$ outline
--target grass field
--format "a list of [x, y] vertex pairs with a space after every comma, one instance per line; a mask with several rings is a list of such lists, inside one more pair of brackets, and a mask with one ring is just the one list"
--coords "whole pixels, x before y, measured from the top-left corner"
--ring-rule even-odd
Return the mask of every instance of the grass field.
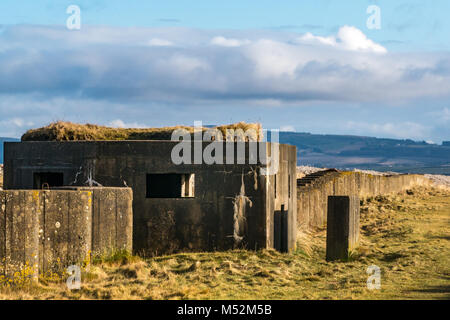
[[[272, 250], [250, 251], [243, 250], [223, 252], [178, 254], [142, 260], [138, 258], [120, 254], [114, 257], [106, 257], [93, 262], [82, 276], [82, 286], [80, 290], [69, 291], [63, 282], [42, 282], [32, 285], [0, 287], [0, 299], [450, 299], [450, 192], [436, 189], [414, 189], [399, 195], [366, 199], [361, 205], [361, 238], [360, 245], [347, 262], [326, 262], [324, 258], [326, 234], [324, 230], [299, 234], [297, 251], [289, 254], [282, 254]], [[381, 290], [368, 290], [366, 268], [371, 265], [377, 265], [381, 270]]]

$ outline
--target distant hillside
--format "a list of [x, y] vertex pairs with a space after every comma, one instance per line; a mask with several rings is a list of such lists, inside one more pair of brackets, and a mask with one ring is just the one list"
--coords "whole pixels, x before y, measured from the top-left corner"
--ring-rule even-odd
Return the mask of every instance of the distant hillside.
[[444, 146], [409, 140], [387, 139], [360, 136], [338, 135], [323, 135], [306, 133], [280, 132], [280, 142], [297, 145], [298, 165], [307, 165], [323, 167], [334, 167], [342, 169], [352, 168], [367, 169], [382, 171], [389, 171], [423, 173], [445, 174], [450, 175], [450, 146]]
[[4, 142], [8, 142], [21, 141], [18, 139], [10, 138], [0, 137], [0, 164], [4, 163], [3, 162], [3, 144]]

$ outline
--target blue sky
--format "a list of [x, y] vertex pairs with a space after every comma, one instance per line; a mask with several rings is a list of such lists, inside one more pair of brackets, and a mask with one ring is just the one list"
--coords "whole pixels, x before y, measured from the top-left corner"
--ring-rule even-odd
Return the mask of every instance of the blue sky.
[[[67, 17], [65, 10], [71, 4], [77, 4], [82, 10], [83, 23], [93, 25], [155, 27], [164, 27], [171, 26], [212, 29], [260, 29], [287, 30], [301, 32], [310, 31], [322, 36], [334, 32], [342, 25], [352, 25], [365, 32], [371, 39], [384, 44], [391, 50], [448, 50], [450, 46], [450, 18], [450, 2], [446, 0], [386, 0], [382, 1], [378, 0], [319, 0], [311, 1], [286, 0], [282, 1], [266, 0], [230, 0], [226, 1], [200, 0], [189, 1], [185, 0], [169, 1], [151, 0], [77, 0], [44, 1], [40, 0], [2, 0], [0, 4], [0, 21], [2, 25], [19, 24], [31, 24], [58, 25], [65, 24]], [[367, 7], [374, 4], [382, 9], [382, 27], [379, 31], [366, 29]]]
[[[352, 134], [434, 141], [450, 140], [450, 36], [450, 0], [421, 1], [349, 1], [249, 1], [205, 1], [137, 1], [101, 0], [77, 1], [1, 0], [0, 8], [0, 136], [19, 136], [28, 128], [44, 125], [57, 119], [120, 126], [159, 126], [181, 124], [192, 125], [194, 120], [201, 120], [208, 125], [235, 121], [260, 121], [265, 127], [319, 133]], [[81, 8], [81, 30], [68, 30], [66, 7], [75, 4]], [[377, 5], [381, 10], [381, 30], [368, 29], [366, 23], [368, 16], [366, 10], [369, 5]]]

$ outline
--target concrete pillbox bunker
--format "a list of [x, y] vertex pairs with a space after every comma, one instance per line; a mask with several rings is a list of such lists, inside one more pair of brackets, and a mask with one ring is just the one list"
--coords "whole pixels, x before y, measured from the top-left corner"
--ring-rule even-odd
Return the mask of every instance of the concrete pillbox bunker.
[[[260, 170], [266, 166], [258, 160], [255, 164], [249, 161], [249, 142], [239, 142], [245, 145], [245, 159], [236, 159], [233, 164], [200, 164], [174, 164], [171, 160], [171, 151], [178, 142], [158, 140], [127, 141], [76, 141], [54, 142], [40, 141], [5, 143], [5, 164], [4, 183], [5, 189], [36, 189], [44, 185], [49, 187], [99, 185], [107, 187], [130, 187], [133, 192], [133, 251], [138, 254], [151, 255], [183, 251], [203, 251], [224, 250], [240, 247], [250, 249], [273, 248], [276, 238], [278, 250], [289, 251], [295, 247], [296, 239], [296, 146], [279, 144], [279, 168], [275, 175], [263, 175]], [[271, 157], [271, 142], [257, 142], [258, 153], [262, 147], [267, 157]], [[282, 222], [275, 227], [274, 218], [277, 212], [283, 212]], [[224, 142], [223, 148], [231, 146], [236, 151], [238, 142]], [[208, 146], [209, 142], [201, 142], [202, 150]]]

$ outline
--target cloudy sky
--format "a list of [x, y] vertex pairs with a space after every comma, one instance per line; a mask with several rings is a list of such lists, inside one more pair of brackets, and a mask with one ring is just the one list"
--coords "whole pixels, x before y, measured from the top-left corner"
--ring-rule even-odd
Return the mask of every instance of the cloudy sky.
[[[220, 124], [240, 121], [261, 122], [265, 128], [317, 133], [349, 134], [422, 140], [438, 143], [450, 139], [450, 21], [450, 0], [323, 1], [227, 0], [161, 1], [77, 0], [66, 1], [28, 0], [1, 0], [0, 8], [0, 136], [18, 137], [29, 128], [45, 125], [56, 120], [96, 123], [121, 127], [163, 126], [180, 124], [193, 125], [194, 120], [201, 120], [205, 124]], [[66, 25], [71, 16], [66, 11], [71, 4], [80, 7], [81, 28], [71, 31]], [[380, 8], [380, 29], [369, 28], [367, 24], [373, 13], [366, 10], [373, 4]]]

